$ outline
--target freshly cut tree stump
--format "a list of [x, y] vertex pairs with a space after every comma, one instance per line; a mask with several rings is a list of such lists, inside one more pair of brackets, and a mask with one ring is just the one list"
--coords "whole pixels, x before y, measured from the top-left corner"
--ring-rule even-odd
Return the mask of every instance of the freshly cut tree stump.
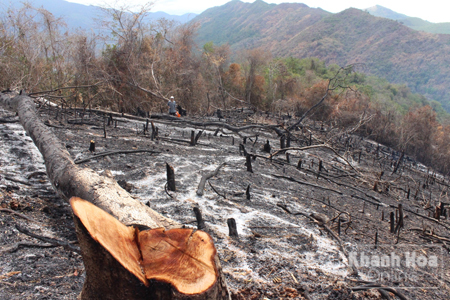
[[[217, 293], [214, 288], [219, 278], [215, 262], [216, 252], [212, 238], [205, 232], [198, 230], [178, 228], [169, 230], [160, 228], [141, 231], [136, 227], [126, 226], [109, 214], [91, 203], [80, 198], [72, 197], [70, 201], [79, 229], [77, 233], [86, 267], [87, 278], [80, 299], [174, 299], [186, 297], [186, 295], [206, 295], [198, 299], [217, 299], [207, 292]], [[173, 297], [172, 286], [179, 293], [179, 297]], [[93, 260], [97, 262], [86, 265]]]
[[199, 230], [187, 229], [175, 229], [167, 230], [160, 228], [144, 231], [139, 233], [139, 243], [143, 258], [142, 265], [147, 279], [153, 279], [171, 284], [180, 292], [184, 294], [197, 294], [202, 293], [209, 289], [216, 282], [217, 276], [214, 261], [216, 250], [210, 236], [205, 232]]

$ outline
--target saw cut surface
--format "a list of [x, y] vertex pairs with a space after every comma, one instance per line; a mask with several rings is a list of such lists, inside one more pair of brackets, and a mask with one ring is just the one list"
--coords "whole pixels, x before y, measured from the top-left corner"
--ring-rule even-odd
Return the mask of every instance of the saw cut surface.
[[142, 271], [139, 263], [140, 259], [140, 253], [137, 245], [135, 241], [135, 229], [132, 227], [127, 227], [108, 213], [91, 203], [78, 197], [72, 197], [70, 201], [74, 214], [79, 218], [93, 239], [99, 243], [124, 267], [145, 284], [149, 284]]
[[143, 260], [142, 265], [144, 268], [147, 279], [154, 279], [170, 283], [180, 292], [186, 294], [192, 294], [204, 292], [208, 289], [215, 283], [217, 276], [214, 260], [216, 252], [213, 242], [210, 236], [206, 232], [190, 229], [176, 229], [166, 230], [160, 228], [151, 230], [143, 231], [139, 233], [139, 242]]

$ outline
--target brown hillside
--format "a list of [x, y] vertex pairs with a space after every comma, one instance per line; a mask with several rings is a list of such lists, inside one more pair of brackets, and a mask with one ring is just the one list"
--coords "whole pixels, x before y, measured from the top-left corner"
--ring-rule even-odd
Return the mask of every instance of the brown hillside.
[[[331, 14], [320, 9], [310, 8], [302, 4], [291, 4], [269, 5], [260, 0], [250, 4], [233, 1], [225, 5], [208, 10], [193, 20], [200, 23], [199, 36], [200, 43], [212, 41], [216, 44], [229, 43], [234, 50], [262, 47], [276, 56], [283, 57], [291, 56], [299, 58], [317, 57], [329, 63], [335, 63], [341, 66], [354, 63], [365, 63], [367, 73], [377, 75], [396, 83], [405, 83], [415, 92], [422, 93], [430, 99], [440, 101], [446, 109], [450, 109], [449, 79], [450, 35], [439, 35], [416, 31], [407, 27], [396, 21], [376, 17], [357, 9], [348, 9], [338, 14]], [[240, 10], [235, 14], [234, 6], [239, 6]], [[244, 19], [241, 14], [246, 14]]]

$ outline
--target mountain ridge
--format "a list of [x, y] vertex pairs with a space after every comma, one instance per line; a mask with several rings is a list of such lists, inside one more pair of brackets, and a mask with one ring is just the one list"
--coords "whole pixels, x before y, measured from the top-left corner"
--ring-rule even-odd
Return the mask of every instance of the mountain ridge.
[[[228, 43], [234, 51], [260, 47], [278, 57], [294, 57], [299, 58], [316, 57], [330, 64], [346, 65], [358, 63], [364, 65], [366, 73], [383, 77], [392, 82], [401, 84], [406, 83], [412, 91], [423, 94], [431, 100], [437, 100], [450, 112], [450, 35], [439, 35], [414, 30], [396, 21], [371, 15], [367, 12], [353, 8], [334, 14], [319, 9], [293, 5], [289, 6], [277, 5], [269, 7], [263, 12], [252, 12], [248, 3], [233, 1], [226, 6], [217, 7], [208, 11], [208, 20], [204, 19], [204, 14], [199, 15], [190, 22], [199, 22], [198, 40], [200, 44], [212, 41], [216, 45]], [[245, 23], [230, 13], [233, 9], [233, 5], [246, 12], [247, 17]], [[205, 26], [214, 31], [221, 31], [216, 37], [203, 35]], [[219, 17], [226, 21], [219, 24], [216, 21]]]
[[[67, 25], [69, 29], [80, 29], [89, 31], [96, 27], [95, 18], [97, 18], [101, 11], [101, 7], [92, 5], [87, 5], [61, 0], [30, 0], [29, 2], [33, 7], [40, 8], [42, 7], [51, 13], [57, 18], [61, 18]], [[156, 12], [149, 12], [145, 20], [152, 21], [163, 18], [183, 24], [188, 22], [194, 18], [198, 14], [189, 13], [178, 16], [179, 15], [172, 15], [160, 11]], [[24, 6], [22, 2], [6, 0], [0, 0], [0, 10], [7, 11], [7, 9], [12, 8], [16, 9]]]
[[386, 18], [398, 21], [403, 24], [415, 30], [421, 31], [438, 34], [450, 34], [450, 22], [436, 23], [430, 22], [417, 17], [412, 17], [402, 14], [396, 12], [388, 8], [378, 5], [363, 10], [368, 12], [374, 16]]

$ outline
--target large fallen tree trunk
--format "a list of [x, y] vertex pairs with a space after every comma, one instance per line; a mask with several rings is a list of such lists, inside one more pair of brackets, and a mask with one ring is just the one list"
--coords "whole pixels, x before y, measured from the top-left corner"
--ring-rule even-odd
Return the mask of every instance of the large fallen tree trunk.
[[[32, 139], [44, 158], [48, 176], [55, 190], [64, 198], [68, 200], [73, 197], [78, 197], [84, 199], [105, 211], [126, 225], [135, 224], [145, 225], [152, 229], [163, 228], [168, 230], [181, 227], [178, 223], [162, 216], [142, 203], [134, 199], [111, 178], [105, 176], [101, 176], [92, 170], [75, 165], [70, 155], [63, 144], [43, 122], [37, 117], [34, 100], [27, 95], [7, 94], [0, 94], [0, 104], [8, 109], [18, 113], [20, 121], [27, 133]], [[190, 289], [188, 293], [182, 293], [165, 280], [152, 279], [145, 284], [136, 275], [130, 276], [130, 272], [106, 249], [98, 242], [79, 220], [76, 216], [75, 223], [86, 269], [86, 279], [84, 288], [80, 296], [81, 299], [132, 299], [229, 299], [229, 294], [220, 265], [217, 254], [214, 255], [215, 271], [215, 282], [206, 291]]]

